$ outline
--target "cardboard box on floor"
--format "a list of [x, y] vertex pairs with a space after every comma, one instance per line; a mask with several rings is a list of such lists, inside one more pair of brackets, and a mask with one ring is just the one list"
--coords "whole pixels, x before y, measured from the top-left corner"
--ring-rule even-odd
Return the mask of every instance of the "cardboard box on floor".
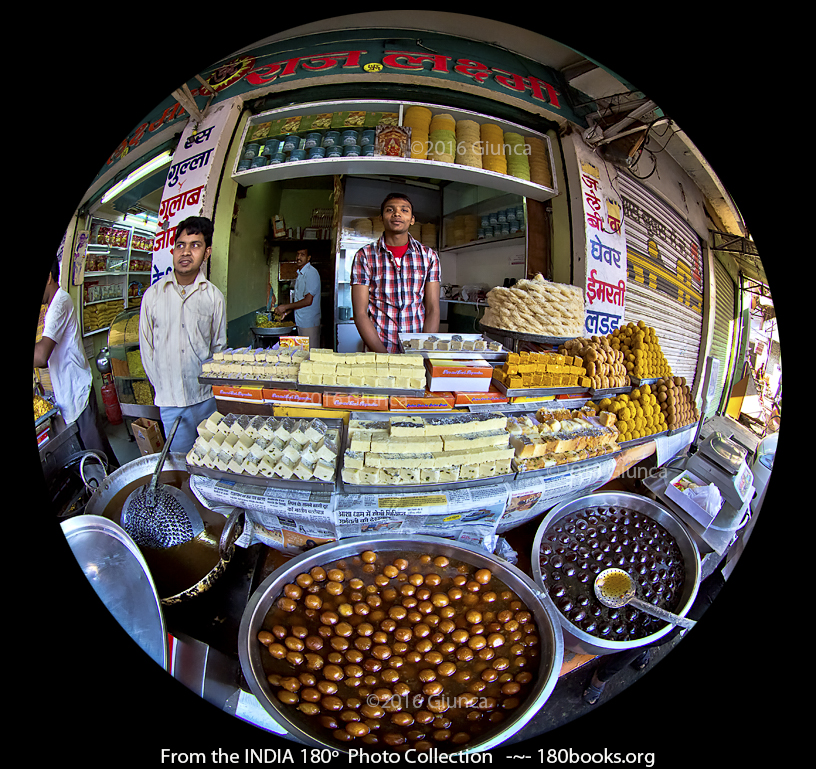
[[132, 422], [132, 430], [139, 449], [142, 456], [160, 452], [164, 445], [164, 440], [161, 433], [160, 423], [146, 418], [139, 418]]

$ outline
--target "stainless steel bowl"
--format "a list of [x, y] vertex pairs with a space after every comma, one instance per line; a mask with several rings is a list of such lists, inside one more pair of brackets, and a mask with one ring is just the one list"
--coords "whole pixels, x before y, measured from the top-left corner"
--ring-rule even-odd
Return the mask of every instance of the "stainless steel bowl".
[[[563, 517], [589, 507], [604, 506], [618, 506], [644, 514], [665, 528], [676, 541], [685, 562], [685, 580], [676, 614], [685, 616], [695, 599], [699, 588], [701, 573], [700, 557], [698, 548], [683, 524], [668, 510], [648, 498], [625, 492], [599, 492], [554, 507], [542, 521], [537, 530], [531, 554], [532, 571], [539, 589], [547, 593], [541, 571], [539, 556], [542, 540], [547, 530]], [[589, 634], [571, 622], [555, 607], [564, 635], [565, 648], [575, 653], [582, 654], [603, 655], [631, 649], [646, 645], [658, 640], [670, 632], [674, 627], [666, 623], [661, 630], [639, 639], [624, 641], [608, 640]]]
[[435, 537], [424, 536], [384, 535], [373, 538], [361, 537], [346, 539], [310, 550], [292, 559], [270, 575], [256, 590], [244, 611], [239, 630], [239, 657], [242, 670], [251, 691], [270, 716], [294, 739], [312, 746], [348, 752], [350, 746], [310, 731], [307, 719], [300, 720], [298, 711], [280, 704], [266, 678], [261, 658], [261, 645], [256, 638], [265, 618], [286, 584], [292, 582], [297, 574], [342, 558], [358, 555], [365, 550], [380, 552], [410, 552], [443, 555], [479, 568], [487, 568], [523, 601], [535, 618], [540, 638], [539, 668], [533, 690], [519, 708], [479, 742], [457, 747], [464, 753], [486, 750], [503, 742], [524, 727], [542, 707], [554, 689], [563, 661], [563, 640], [556, 609], [549, 596], [543, 595], [530, 578], [515, 567], [469, 545]]

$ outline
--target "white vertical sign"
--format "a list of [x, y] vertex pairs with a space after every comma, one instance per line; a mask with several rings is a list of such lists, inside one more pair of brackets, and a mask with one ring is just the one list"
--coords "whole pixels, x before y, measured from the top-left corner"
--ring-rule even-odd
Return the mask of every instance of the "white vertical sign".
[[601, 336], [608, 335], [622, 324], [627, 283], [627, 263], [626, 246], [621, 199], [613, 188], [604, 168], [599, 168], [599, 160], [580, 142], [576, 141], [575, 146], [579, 167], [586, 242], [585, 279], [585, 331], [587, 336], [597, 335]]
[[172, 251], [177, 223], [190, 216], [211, 215], [212, 202], [215, 198], [226, 151], [241, 109], [240, 99], [232, 99], [213, 106], [198, 126], [190, 121], [182, 133], [167, 176], [159, 210], [159, 225], [154, 241], [151, 284], [156, 282], [172, 270]]

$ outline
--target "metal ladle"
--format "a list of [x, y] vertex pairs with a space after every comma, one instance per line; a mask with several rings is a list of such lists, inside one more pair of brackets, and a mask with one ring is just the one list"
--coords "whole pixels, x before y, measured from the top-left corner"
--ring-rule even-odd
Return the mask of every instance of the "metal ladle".
[[610, 608], [619, 608], [625, 605], [629, 605], [636, 609], [674, 625], [678, 625], [685, 628], [691, 628], [696, 625], [696, 621], [685, 618], [651, 604], [635, 597], [635, 583], [631, 577], [626, 571], [616, 568], [609, 568], [600, 572], [595, 579], [594, 586], [595, 595], [601, 603]]

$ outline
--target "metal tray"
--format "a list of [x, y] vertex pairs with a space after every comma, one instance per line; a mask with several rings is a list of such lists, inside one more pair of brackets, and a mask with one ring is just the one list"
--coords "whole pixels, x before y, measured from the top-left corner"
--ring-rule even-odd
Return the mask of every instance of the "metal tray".
[[579, 386], [570, 387], [568, 386], [563, 387], [531, 388], [509, 388], [502, 382], [494, 378], [491, 383], [498, 391], [508, 397], [530, 397], [553, 396], [564, 394], [584, 394], [588, 392], [587, 388]]
[[[491, 361], [506, 360], [507, 356], [510, 351], [503, 347], [500, 351], [483, 350], [479, 351], [422, 350], [404, 349], [403, 340], [408, 339], [424, 339], [432, 334], [399, 334], [399, 340], [400, 352], [409, 355], [414, 355], [418, 354], [427, 359], [460, 360], [482, 360]], [[475, 341], [479, 340], [490, 341], [481, 334], [458, 334], [464, 341]], [[457, 334], [449, 333], [438, 333], [432, 335], [443, 340], [449, 340]]]
[[255, 476], [247, 474], [237, 474], [194, 465], [187, 463], [187, 471], [192, 475], [200, 475], [233, 483], [245, 483], [251, 485], [289, 489], [304, 489], [316, 491], [336, 491], [339, 474], [337, 467], [335, 471], [335, 480], [330, 482], [315, 480], [304, 481], [299, 479], [292, 479], [288, 480], [275, 477], [267, 478], [261, 475]]
[[[339, 456], [336, 476], [340, 490], [345, 493], [354, 494], [363, 494], [404, 493], [417, 494], [424, 492], [455, 490], [480, 486], [494, 485], [514, 480], [516, 476], [515, 472], [503, 475], [464, 481], [422, 484], [404, 484], [370, 485], [348, 484], [342, 480], [342, 467]], [[389, 419], [377, 419], [372, 415], [361, 415], [357, 412], [353, 412], [350, 418], [365, 419], [369, 421], [381, 421], [385, 424], [389, 424]], [[350, 436], [347, 430], [344, 435], [342, 455], [349, 449]], [[411, 414], [411, 416], [423, 416], [420, 414]]]
[[599, 397], [606, 397], [619, 394], [628, 393], [633, 389], [632, 385], [613, 388], [592, 389], [591, 387], [588, 391], [592, 398]]
[[620, 442], [619, 445], [626, 448], [635, 446], [643, 444], [648, 442], [659, 436], [666, 435], [668, 431], [663, 431], [658, 433], [638, 438]]
[[[188, 472], [224, 481], [279, 488], [308, 489], [315, 491], [333, 491], [337, 489], [338, 480], [340, 476], [341, 456], [339, 452], [335, 465], [335, 479], [329, 482], [317, 480], [284, 479], [275, 477], [267, 478], [261, 475], [237, 474], [189, 464], [185, 461]], [[347, 444], [347, 438], [344, 420], [340, 418], [330, 417], [316, 417], [330, 428], [339, 430], [338, 451]]]
[[550, 337], [513, 331], [506, 329], [500, 329], [491, 327], [479, 322], [479, 327], [485, 332], [507, 337], [519, 341], [529, 341], [541, 344], [548, 344], [559, 345], [576, 337], [572, 336], [564, 337]]
[[227, 378], [217, 378], [198, 376], [198, 383], [206, 385], [220, 385], [242, 387], [258, 387], [270, 389], [287, 390], [297, 390], [301, 389], [296, 382], [286, 381], [266, 380]]
[[[569, 471], [577, 467], [584, 467], [610, 457], [614, 457], [621, 453], [620, 443], [619, 447], [614, 451], [572, 462], [568, 462], [534, 470], [517, 470], [516, 478], [521, 479], [553, 475], [565, 471]], [[516, 466], [516, 460], [514, 457], [512, 465]]]
[[327, 385], [311, 385], [298, 383], [294, 389], [306, 392], [318, 392], [328, 394], [335, 393], [367, 395], [365, 396], [378, 395], [386, 396], [397, 395], [421, 397], [425, 395], [426, 389], [373, 388]]

